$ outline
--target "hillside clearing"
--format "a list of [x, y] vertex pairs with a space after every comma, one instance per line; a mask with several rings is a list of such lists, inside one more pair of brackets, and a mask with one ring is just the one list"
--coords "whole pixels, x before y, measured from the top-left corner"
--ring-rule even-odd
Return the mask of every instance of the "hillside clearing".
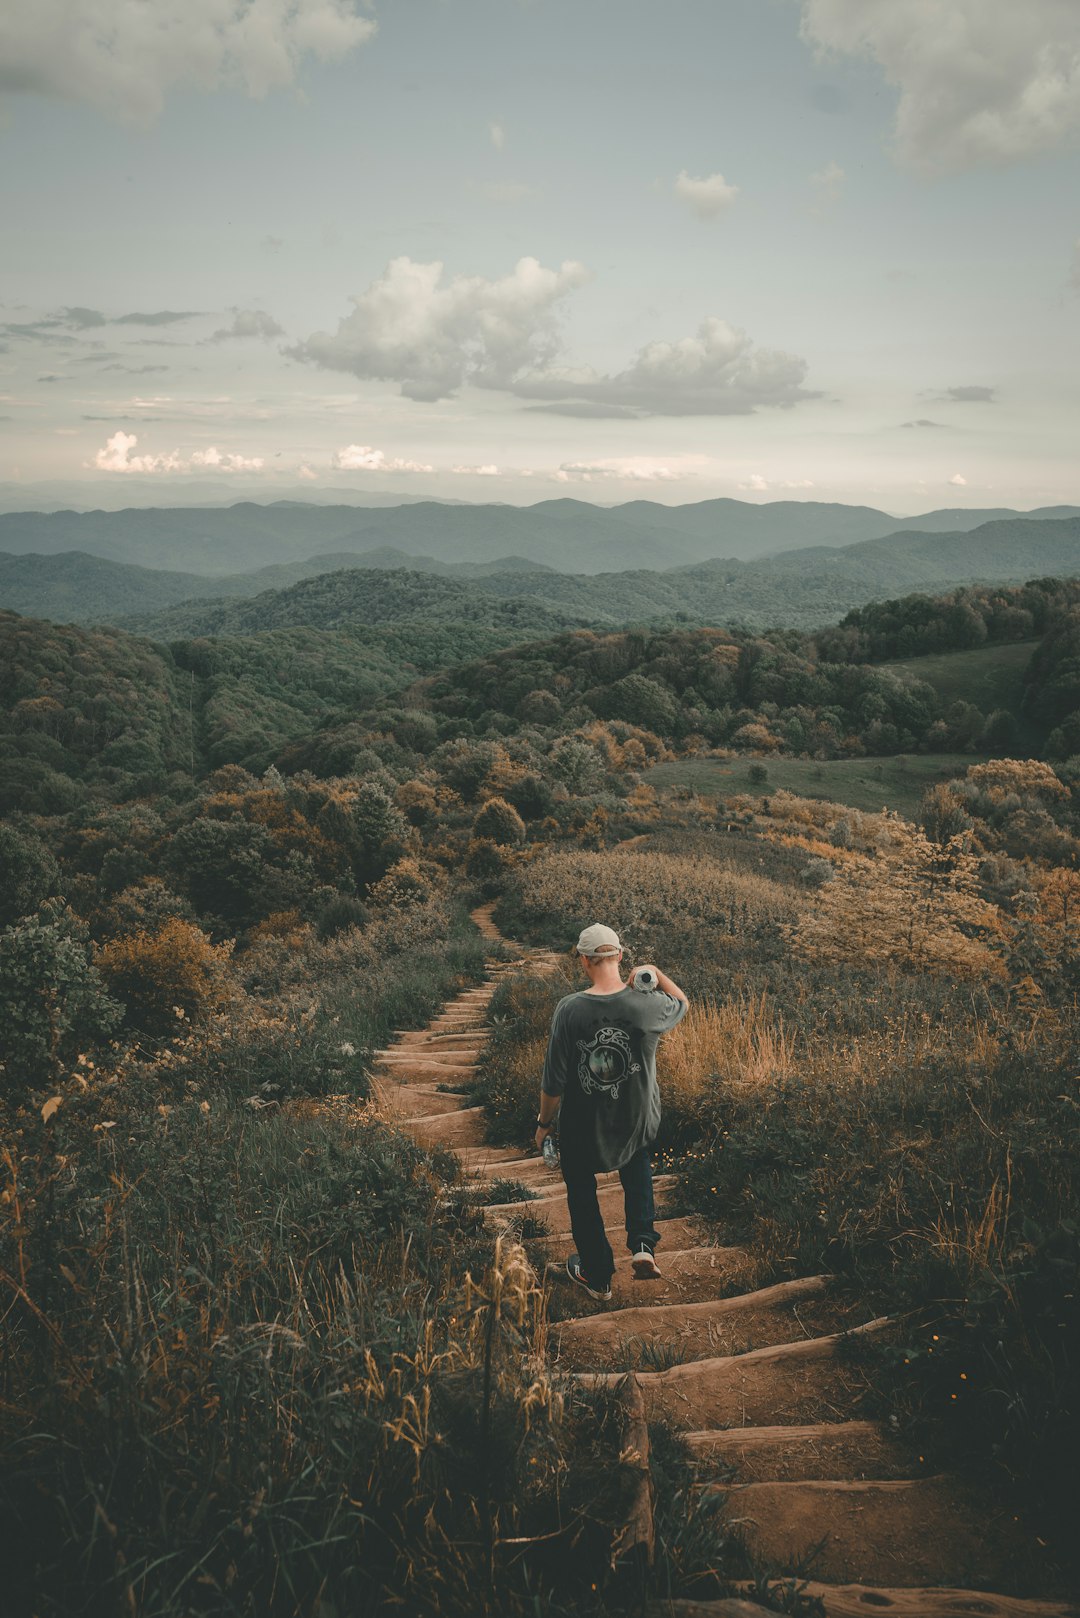
[[[706, 797], [765, 796], [782, 789], [802, 797], [830, 800], [871, 814], [887, 807], [909, 818], [915, 815], [923, 793], [931, 786], [962, 774], [972, 765], [983, 761], [978, 755], [964, 754], [900, 755], [892, 757], [831, 760], [772, 758], [765, 761], [742, 757], [728, 759], [694, 758], [660, 764], [649, 770], [643, 778], [656, 789], [688, 788]], [[768, 776], [764, 782], [751, 779], [750, 770], [763, 764]]]
[[993, 645], [968, 650], [926, 655], [879, 665], [882, 671], [904, 678], [919, 679], [931, 685], [946, 703], [961, 701], [972, 703], [987, 714], [997, 709], [1004, 709], [1020, 720], [1023, 691], [1023, 676], [1037, 644], [1034, 639], [1019, 642]]

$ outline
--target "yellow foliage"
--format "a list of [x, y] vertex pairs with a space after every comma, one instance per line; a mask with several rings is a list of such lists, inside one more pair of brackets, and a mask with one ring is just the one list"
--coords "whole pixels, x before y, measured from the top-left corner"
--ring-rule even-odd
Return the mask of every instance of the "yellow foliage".
[[1025, 760], [1002, 758], [972, 766], [968, 769], [966, 779], [989, 793], [995, 802], [1010, 794], [1041, 794], [1051, 797], [1064, 798], [1068, 796], [1068, 790], [1048, 763], [1032, 759]]
[[94, 963], [110, 991], [125, 1004], [130, 1023], [147, 1031], [162, 1032], [175, 1029], [184, 1019], [195, 1021], [226, 997], [226, 968], [233, 949], [233, 941], [216, 946], [194, 924], [172, 916], [155, 931], [142, 931], [110, 940], [98, 952]]
[[1001, 976], [1002, 961], [989, 945], [1005, 931], [1000, 911], [978, 895], [978, 861], [966, 851], [959, 836], [939, 845], [917, 828], [895, 816], [887, 816], [891, 843], [884, 858], [853, 854], [817, 894], [812, 910], [790, 933], [796, 948], [807, 957], [857, 965], [875, 963], [964, 978]]

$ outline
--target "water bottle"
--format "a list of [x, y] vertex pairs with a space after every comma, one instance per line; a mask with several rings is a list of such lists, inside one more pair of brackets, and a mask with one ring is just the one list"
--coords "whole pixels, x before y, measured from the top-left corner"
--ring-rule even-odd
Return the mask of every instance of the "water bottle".
[[560, 1161], [559, 1149], [555, 1134], [549, 1131], [545, 1136], [542, 1146], [542, 1154], [545, 1164], [549, 1170], [558, 1170]]
[[636, 991], [645, 993], [654, 991], [658, 986], [658, 972], [654, 965], [642, 965], [635, 969], [631, 977], [631, 987]]

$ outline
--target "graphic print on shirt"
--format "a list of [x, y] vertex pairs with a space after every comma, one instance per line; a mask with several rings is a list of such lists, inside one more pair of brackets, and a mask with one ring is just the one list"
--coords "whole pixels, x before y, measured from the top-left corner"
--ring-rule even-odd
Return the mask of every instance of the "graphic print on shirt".
[[587, 1095], [600, 1092], [616, 1100], [625, 1080], [642, 1072], [641, 1064], [634, 1059], [630, 1038], [626, 1030], [605, 1025], [598, 1029], [591, 1039], [577, 1041], [579, 1056], [578, 1077], [583, 1093]]

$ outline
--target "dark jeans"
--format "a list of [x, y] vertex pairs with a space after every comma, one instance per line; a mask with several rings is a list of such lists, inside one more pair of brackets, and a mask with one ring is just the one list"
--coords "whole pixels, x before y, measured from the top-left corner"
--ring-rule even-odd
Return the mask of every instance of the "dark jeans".
[[[596, 1288], [605, 1286], [614, 1272], [614, 1260], [598, 1204], [595, 1171], [566, 1162], [565, 1156], [562, 1163], [573, 1237], [584, 1275]], [[654, 1249], [661, 1237], [655, 1228], [655, 1211], [650, 1150], [642, 1147], [619, 1172], [624, 1192], [627, 1245], [631, 1252], [637, 1252], [643, 1244]]]

